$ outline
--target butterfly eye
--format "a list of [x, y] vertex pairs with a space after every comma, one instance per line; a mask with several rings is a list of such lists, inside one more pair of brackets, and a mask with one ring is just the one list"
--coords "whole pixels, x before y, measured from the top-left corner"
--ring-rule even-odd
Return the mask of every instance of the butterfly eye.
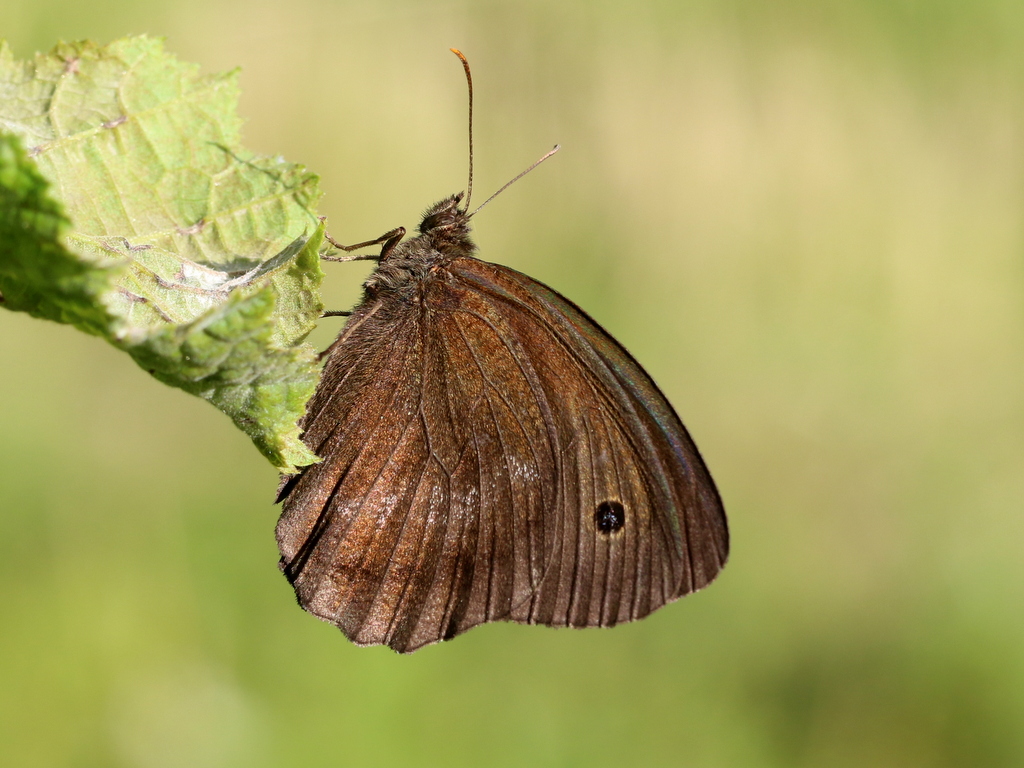
[[622, 529], [625, 523], [625, 510], [622, 504], [617, 501], [603, 501], [597, 507], [594, 514], [595, 525], [599, 531], [603, 534], [609, 535], [617, 532]]

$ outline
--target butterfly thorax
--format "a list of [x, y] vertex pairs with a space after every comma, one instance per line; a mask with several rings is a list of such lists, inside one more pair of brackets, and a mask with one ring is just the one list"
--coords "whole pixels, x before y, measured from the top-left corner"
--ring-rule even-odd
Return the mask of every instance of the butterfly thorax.
[[415, 302], [423, 289], [424, 283], [433, 277], [443, 278], [446, 266], [457, 258], [472, 257], [477, 248], [470, 238], [469, 214], [458, 206], [463, 197], [461, 193], [437, 202], [425, 212], [419, 228], [419, 235], [396, 245], [381, 259], [376, 269], [364, 283], [367, 298], [379, 298], [388, 293], [405, 301]]

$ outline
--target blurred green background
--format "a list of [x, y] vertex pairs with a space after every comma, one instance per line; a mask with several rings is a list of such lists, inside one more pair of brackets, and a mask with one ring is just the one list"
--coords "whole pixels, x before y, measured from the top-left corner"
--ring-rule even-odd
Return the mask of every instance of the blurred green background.
[[[416, 222], [424, 206], [465, 186], [465, 93], [454, 44], [471, 58], [477, 87], [477, 195], [489, 193], [558, 141], [564, 150], [475, 219], [482, 256], [533, 274], [578, 301], [632, 350], [673, 400], [712, 468], [729, 511], [734, 542], [730, 564], [713, 586], [638, 623], [603, 632], [492, 625], [407, 657], [352, 646], [333, 628], [301, 612], [276, 566], [274, 472], [239, 432], [208, 404], [156, 383], [116, 350], [73, 329], [0, 312], [0, 764], [6, 766], [122, 766], [135, 768], [381, 765], [469, 766], [1021, 766], [1024, 761], [1024, 8], [1018, 0], [599, 0], [345, 3], [326, 0], [96, 0], [90, 3], [14, 0], [0, 5], [0, 33], [22, 58], [66, 38], [106, 41], [138, 31], [167, 37], [169, 50], [211, 72], [241, 65], [247, 146], [303, 163], [322, 174], [332, 234], [348, 243]], [[331, 309], [351, 306], [368, 264], [329, 266], [325, 298]], [[325, 347], [340, 324], [330, 320], [314, 339]]]

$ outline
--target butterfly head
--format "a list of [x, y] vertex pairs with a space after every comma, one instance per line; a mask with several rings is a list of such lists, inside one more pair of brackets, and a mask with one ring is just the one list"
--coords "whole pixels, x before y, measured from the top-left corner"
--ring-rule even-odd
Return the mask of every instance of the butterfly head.
[[460, 230], [469, 232], [468, 221], [469, 217], [465, 209], [459, 207], [465, 193], [459, 193], [448, 197], [436, 203], [425, 211], [419, 229], [420, 233], [424, 235], [439, 229], [454, 231]]
[[464, 197], [462, 192], [439, 201], [426, 210], [419, 228], [420, 238], [429, 239], [436, 250], [451, 256], [469, 255], [477, 249], [468, 236], [471, 230], [469, 224], [470, 214], [460, 205]]

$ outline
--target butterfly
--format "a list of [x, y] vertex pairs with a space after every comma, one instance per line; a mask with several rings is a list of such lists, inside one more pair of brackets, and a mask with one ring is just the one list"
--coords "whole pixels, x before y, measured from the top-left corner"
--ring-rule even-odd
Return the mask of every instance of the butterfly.
[[277, 529], [282, 568], [304, 609], [334, 624], [357, 645], [386, 645], [403, 654], [452, 637], [484, 622], [503, 621], [571, 627], [609, 626], [641, 618], [663, 605], [710, 584], [728, 559], [729, 533], [720, 495], [693, 441], [667, 399], [632, 356], [579, 307], [551, 288], [511, 268], [478, 259], [470, 233], [469, 195], [455, 194], [428, 208], [416, 236], [405, 241], [403, 228], [345, 250], [383, 244], [362, 297], [337, 339], [328, 349], [322, 377], [303, 419], [303, 441], [323, 460], [283, 480], [277, 500], [284, 503]]

